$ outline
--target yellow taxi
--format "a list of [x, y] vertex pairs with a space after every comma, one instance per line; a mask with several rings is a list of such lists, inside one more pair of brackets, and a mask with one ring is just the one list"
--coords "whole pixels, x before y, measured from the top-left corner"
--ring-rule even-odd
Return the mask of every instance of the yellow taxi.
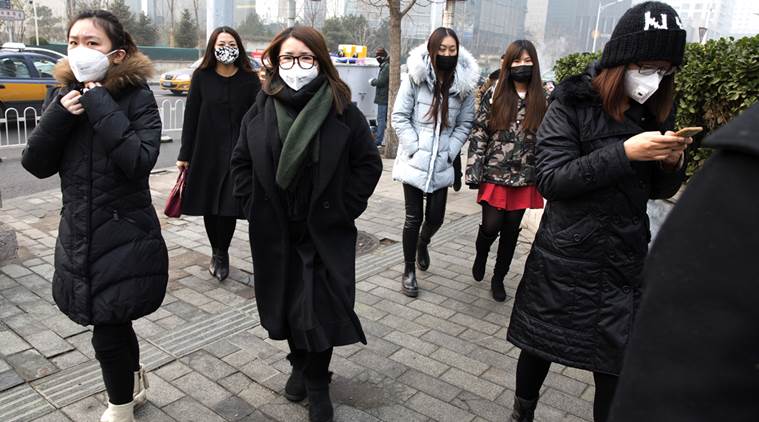
[[4, 45], [0, 52], [0, 110], [3, 117], [16, 118], [5, 111], [11, 108], [16, 109], [19, 115], [23, 115], [24, 111], [27, 107], [33, 107], [39, 113], [48, 89], [57, 85], [53, 77], [53, 69], [58, 60], [65, 56], [54, 52]]
[[[167, 72], [160, 75], [159, 85], [163, 90], [168, 90], [175, 95], [181, 95], [189, 91], [192, 75], [195, 70], [201, 63], [202, 59], [198, 59], [188, 67]], [[260, 62], [257, 58], [250, 57], [251, 66], [256, 73], [262, 67]]]

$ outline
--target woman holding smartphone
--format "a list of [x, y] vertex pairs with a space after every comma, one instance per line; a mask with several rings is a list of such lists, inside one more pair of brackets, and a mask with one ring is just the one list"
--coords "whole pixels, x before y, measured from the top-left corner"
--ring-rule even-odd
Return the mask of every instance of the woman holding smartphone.
[[668, 198], [677, 192], [685, 176], [684, 151], [691, 139], [675, 136], [673, 131], [674, 77], [683, 60], [685, 33], [677, 13], [668, 5], [658, 2], [645, 2], [631, 8], [621, 17], [604, 49], [600, 62], [590, 67], [588, 73], [568, 78], [557, 89], [537, 134], [537, 185], [547, 204], [518, 288], [508, 331], [508, 340], [521, 349], [516, 372], [516, 385], [513, 421], [532, 421], [540, 390], [552, 362], [593, 372], [595, 381], [594, 418], [596, 422], [606, 421], [622, 364], [622, 360], [643, 290], [641, 279], [650, 236], [646, 207], [649, 199]]
[[187, 100], [182, 135], [182, 142], [176, 167], [187, 172], [182, 201], [182, 212], [187, 215], [202, 215], [212, 251], [208, 272], [222, 282], [229, 274], [229, 257], [228, 250], [234, 233], [237, 219], [244, 217], [241, 206], [232, 193], [233, 183], [230, 174], [230, 161], [233, 149], [238, 137], [242, 118], [253, 103], [261, 85], [258, 75], [253, 70], [241, 39], [234, 29], [224, 26], [215, 29], [210, 35], [203, 59], [193, 75]]

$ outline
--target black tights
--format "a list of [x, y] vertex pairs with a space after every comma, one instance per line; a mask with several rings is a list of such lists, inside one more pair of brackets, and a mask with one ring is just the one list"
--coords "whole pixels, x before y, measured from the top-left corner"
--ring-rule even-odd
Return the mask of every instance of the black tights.
[[[551, 362], [526, 352], [522, 351], [518, 359], [516, 379], [516, 396], [526, 400], [533, 400], [537, 399], [541, 388], [550, 368]], [[594, 372], [595, 392], [593, 413], [595, 422], [604, 422], [607, 420], [610, 408], [616, 389], [618, 378], [617, 376], [598, 372]]]
[[223, 254], [228, 251], [236, 226], [236, 217], [232, 217], [212, 215], [207, 215], [203, 217], [206, 230], [212, 249], [217, 250]]
[[[437, 230], [442, 226], [444, 219], [448, 188], [443, 188], [431, 193], [426, 194], [420, 189], [404, 183], [403, 185], [405, 202], [405, 221], [403, 229], [403, 249], [405, 262], [416, 262], [416, 248], [421, 235], [421, 240], [428, 243]], [[426, 196], [426, 210], [424, 210], [424, 200]]]
[[294, 366], [302, 367], [306, 378], [316, 380], [322, 379], [323, 380], [328, 378], [329, 370], [333, 349], [332, 347], [320, 352], [313, 352], [301, 349], [297, 349], [293, 341], [288, 338], [288, 343], [293, 361]]
[[95, 325], [93, 331], [92, 344], [95, 351], [95, 355], [100, 364], [104, 382], [110, 403], [117, 405], [125, 404], [133, 401], [134, 373], [139, 370], [139, 347], [138, 340], [130, 322], [122, 324], [106, 325]]
[[518, 232], [521, 222], [526, 210], [523, 209], [510, 211], [500, 210], [491, 206], [487, 202], [482, 202], [482, 231], [491, 238], [499, 234]]

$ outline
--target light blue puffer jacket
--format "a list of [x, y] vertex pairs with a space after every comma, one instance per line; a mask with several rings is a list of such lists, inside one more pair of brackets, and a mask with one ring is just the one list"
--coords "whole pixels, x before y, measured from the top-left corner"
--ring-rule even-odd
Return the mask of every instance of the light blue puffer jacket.
[[399, 147], [393, 170], [393, 179], [408, 184], [428, 193], [453, 185], [454, 175], [452, 163], [466, 141], [474, 122], [474, 94], [479, 78], [479, 68], [473, 56], [460, 46], [454, 80], [449, 93], [448, 126], [441, 129], [441, 124], [435, 125], [434, 120], [427, 116], [432, 104], [435, 77], [425, 42], [411, 51], [407, 62], [409, 77], [402, 82], [394, 104], [392, 115], [392, 124], [399, 139]]

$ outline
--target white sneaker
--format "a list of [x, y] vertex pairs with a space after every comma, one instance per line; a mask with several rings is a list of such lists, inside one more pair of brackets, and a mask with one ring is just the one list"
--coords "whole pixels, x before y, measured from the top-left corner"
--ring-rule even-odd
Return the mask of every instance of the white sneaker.
[[134, 411], [134, 401], [126, 404], [120, 405], [115, 405], [108, 402], [108, 407], [101, 417], [99, 422], [134, 422], [133, 409]]
[[144, 365], [140, 364], [140, 369], [134, 373], [134, 391], [133, 398], [135, 409], [143, 405], [147, 402], [147, 390], [149, 387], [149, 385], [145, 370]]

